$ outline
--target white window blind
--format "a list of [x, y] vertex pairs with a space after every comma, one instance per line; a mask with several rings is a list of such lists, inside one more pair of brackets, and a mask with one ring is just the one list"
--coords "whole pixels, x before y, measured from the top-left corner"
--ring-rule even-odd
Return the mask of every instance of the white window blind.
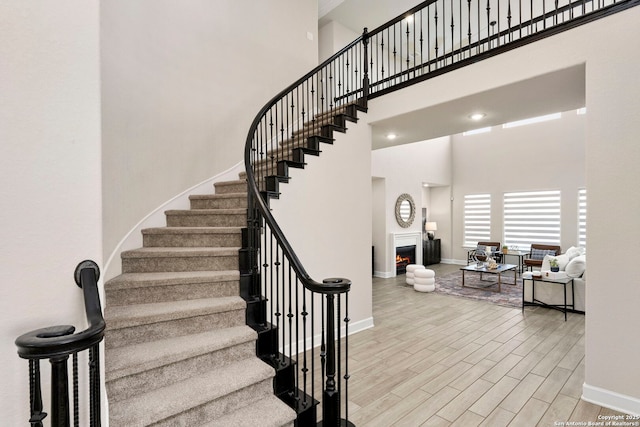
[[560, 223], [561, 219], [560, 204], [560, 191], [552, 191], [518, 192], [504, 194], [504, 245], [515, 245], [520, 249], [529, 250], [531, 243], [555, 245], [560, 245]]
[[586, 233], [587, 207], [587, 198], [586, 189], [579, 189], [578, 194], [578, 246], [586, 248]]
[[464, 246], [475, 246], [480, 241], [490, 241], [491, 199], [490, 194], [480, 194], [476, 195], [465, 195], [464, 202]]

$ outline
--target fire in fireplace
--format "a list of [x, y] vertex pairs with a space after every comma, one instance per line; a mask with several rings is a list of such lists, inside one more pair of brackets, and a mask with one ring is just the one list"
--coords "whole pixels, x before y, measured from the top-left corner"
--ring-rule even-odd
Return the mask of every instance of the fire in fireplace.
[[396, 274], [402, 274], [406, 273], [406, 267], [407, 265], [415, 263], [416, 255], [416, 245], [406, 246], [396, 247]]

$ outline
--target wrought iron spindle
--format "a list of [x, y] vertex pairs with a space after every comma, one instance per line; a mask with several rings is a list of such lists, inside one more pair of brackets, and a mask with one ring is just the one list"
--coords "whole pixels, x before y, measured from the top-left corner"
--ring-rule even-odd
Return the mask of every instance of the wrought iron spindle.
[[[78, 357], [77, 352], [72, 354], [72, 372], [73, 404], [73, 412], [74, 426], [77, 427], [79, 426], [79, 403], [78, 380]], [[90, 383], [91, 385], [91, 378]]]
[[32, 427], [42, 427], [43, 423], [42, 422], [47, 415], [48, 414], [43, 411], [40, 370], [40, 363], [38, 359], [29, 359], [29, 372], [30, 394], [30, 417], [29, 421]]

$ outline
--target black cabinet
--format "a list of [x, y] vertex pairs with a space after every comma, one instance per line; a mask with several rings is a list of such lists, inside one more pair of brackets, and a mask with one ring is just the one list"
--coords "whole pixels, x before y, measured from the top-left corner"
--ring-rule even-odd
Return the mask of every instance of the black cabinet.
[[441, 239], [434, 239], [432, 240], [423, 240], [423, 263], [425, 266], [433, 264], [441, 263]]

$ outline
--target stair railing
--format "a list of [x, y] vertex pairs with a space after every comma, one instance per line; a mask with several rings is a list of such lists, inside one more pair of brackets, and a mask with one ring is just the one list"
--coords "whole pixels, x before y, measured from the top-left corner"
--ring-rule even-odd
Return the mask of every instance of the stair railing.
[[[371, 99], [516, 48], [627, 9], [639, 5], [640, 0], [427, 0], [366, 34], [368, 46], [369, 91], [354, 95]], [[355, 96], [349, 92], [346, 96]]]
[[[356, 97], [366, 82], [366, 52], [359, 38], [277, 95], [261, 110], [251, 126], [245, 148], [245, 159], [248, 187], [248, 257], [254, 284], [253, 294], [267, 299], [268, 322], [278, 331], [278, 346], [283, 352], [283, 363], [291, 363], [296, 366], [293, 380], [297, 389], [284, 398], [301, 412], [307, 407], [314, 407], [318, 399], [322, 400], [323, 426], [337, 426], [348, 421], [348, 292], [352, 283], [346, 278], [333, 278], [317, 281], [309, 276], [268, 207], [268, 199], [278, 196], [278, 183], [286, 181], [288, 167], [301, 167], [304, 163], [304, 155], [318, 150], [318, 142], [331, 138], [332, 115], [359, 101]], [[298, 425], [307, 425], [298, 418]]]
[[68, 325], [51, 326], [29, 332], [18, 337], [15, 342], [18, 348], [19, 357], [29, 360], [30, 416], [29, 423], [34, 427], [43, 427], [43, 421], [47, 415], [43, 408], [40, 369], [40, 361], [47, 358], [51, 365], [51, 411], [50, 426], [55, 427], [69, 427], [71, 419], [68, 370], [69, 356], [72, 356], [73, 392], [73, 422], [76, 427], [80, 425], [78, 373], [78, 354], [88, 349], [89, 404], [88, 413], [88, 426], [99, 427], [101, 423], [100, 394], [100, 354], [99, 343], [102, 341], [105, 327], [98, 291], [97, 283], [100, 273], [98, 266], [95, 262], [87, 260], [80, 263], [76, 268], [74, 275], [76, 284], [82, 289], [88, 328], [75, 334], [75, 327]]
[[[319, 356], [322, 376], [323, 426], [336, 426], [348, 419], [348, 293], [351, 284], [348, 279], [329, 279], [319, 282], [309, 276], [270, 211], [268, 199], [279, 197], [279, 184], [288, 181], [288, 168], [304, 167], [304, 155], [318, 155], [320, 142], [332, 142], [333, 129], [345, 126], [338, 117], [353, 107], [366, 110], [368, 100], [592, 21], [640, 4], [640, 0], [427, 0], [372, 31], [365, 29], [361, 36], [274, 97], [262, 108], [252, 123], [246, 142], [245, 154], [248, 188], [248, 205], [247, 256], [251, 271], [253, 295], [268, 300], [269, 321], [279, 332], [279, 346], [297, 366], [295, 381], [300, 393], [291, 397], [299, 407], [312, 403], [317, 395], [315, 378], [316, 360]], [[315, 324], [318, 316], [322, 319], [320, 355], [315, 354]], [[341, 308], [346, 312], [341, 320]]]

